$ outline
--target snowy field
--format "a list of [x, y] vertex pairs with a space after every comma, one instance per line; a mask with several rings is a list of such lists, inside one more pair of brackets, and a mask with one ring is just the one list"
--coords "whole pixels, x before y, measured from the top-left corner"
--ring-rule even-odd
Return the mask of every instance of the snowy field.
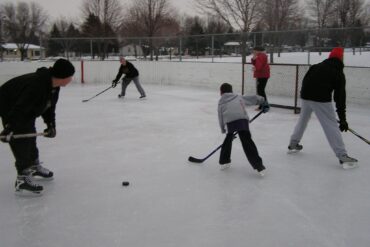
[[[148, 98], [140, 101], [134, 85], [129, 86], [126, 100], [117, 100], [118, 88], [110, 90], [87, 103], [80, 102], [105, 89], [108, 85], [86, 85], [74, 84], [62, 89], [57, 109], [57, 137], [53, 139], [38, 138], [40, 157], [46, 166], [55, 172], [55, 181], [41, 183], [45, 186], [44, 195], [34, 199], [14, 196], [14, 183], [16, 175], [12, 156], [8, 145], [0, 144], [1, 165], [0, 170], [0, 247], [11, 247], [78, 247], [223, 247], [227, 246], [282, 247], [364, 247], [370, 244], [370, 189], [369, 145], [350, 133], [344, 133], [343, 137], [349, 153], [360, 161], [359, 169], [343, 170], [328, 144], [316, 117], [312, 118], [302, 142], [304, 148], [302, 152], [294, 155], [286, 154], [289, 137], [298, 118], [292, 111], [274, 108], [268, 113], [262, 115], [251, 124], [252, 135], [267, 168], [267, 175], [263, 178], [259, 177], [247, 162], [238, 139], [234, 141], [231, 169], [219, 171], [218, 153], [202, 164], [192, 164], [187, 161], [188, 156], [203, 157], [222, 142], [224, 137], [219, 130], [216, 111], [219, 95], [217, 90], [172, 86], [144, 85]], [[370, 138], [370, 110], [368, 106], [348, 105], [347, 116], [350, 127], [365, 137]], [[40, 119], [37, 124], [39, 132], [44, 129], [44, 125]], [[252, 106], [248, 110], [250, 117], [257, 113]], [[120, 185], [125, 179], [131, 183], [127, 188]]]

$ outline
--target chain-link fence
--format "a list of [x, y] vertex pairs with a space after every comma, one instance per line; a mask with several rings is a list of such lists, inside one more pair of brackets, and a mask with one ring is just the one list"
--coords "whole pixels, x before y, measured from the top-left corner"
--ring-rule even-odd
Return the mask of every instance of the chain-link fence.
[[252, 47], [259, 46], [265, 47], [270, 56], [270, 63], [280, 63], [279, 58], [282, 53], [301, 52], [306, 52], [306, 58], [299, 63], [305, 64], [311, 64], [310, 53], [314, 52], [317, 53], [328, 52], [334, 47], [339, 45], [345, 47], [351, 48], [354, 53], [361, 53], [365, 51], [370, 51], [370, 27], [362, 27], [360, 28], [339, 28], [307, 30], [279, 31], [270, 31], [243, 33], [209, 34], [205, 35], [184, 35], [160, 37], [126, 37], [122, 35], [118, 37], [51, 37], [40, 41], [45, 49], [41, 56], [47, 57], [60, 56], [78, 59], [94, 59], [98, 60], [113, 59], [120, 55], [133, 57], [140, 60], [166, 60], [174, 61], [195, 60], [216, 62], [234, 57], [241, 57], [246, 56], [251, 53]]

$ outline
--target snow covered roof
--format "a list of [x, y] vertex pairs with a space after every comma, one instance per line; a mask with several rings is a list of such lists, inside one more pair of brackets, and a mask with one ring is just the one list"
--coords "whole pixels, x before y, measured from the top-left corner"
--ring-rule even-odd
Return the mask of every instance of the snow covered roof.
[[[5, 49], [18, 49], [18, 48], [16, 43], [5, 43], [1, 46]], [[33, 49], [35, 50], [44, 49], [44, 48], [37, 45], [32, 44], [26, 44], [25, 48], [28, 45], [28, 49]]]
[[223, 45], [228, 46], [238, 46], [241, 44], [239, 42], [235, 42], [229, 41], [231, 42], [227, 42]]

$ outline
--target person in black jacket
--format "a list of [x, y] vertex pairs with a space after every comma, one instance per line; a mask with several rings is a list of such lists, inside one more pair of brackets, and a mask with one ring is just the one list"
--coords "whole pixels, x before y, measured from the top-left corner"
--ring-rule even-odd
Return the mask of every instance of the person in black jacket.
[[[348, 156], [340, 131], [348, 131], [348, 124], [346, 118], [346, 91], [345, 87], [346, 81], [345, 76], [343, 71], [344, 67], [343, 60], [343, 48], [337, 47], [330, 52], [329, 58], [318, 64], [311, 66], [304, 78], [302, 83], [301, 94], [302, 104], [299, 119], [291, 136], [288, 148], [289, 152], [294, 152], [302, 150], [303, 146], [299, 143], [302, 138], [312, 113], [315, 113], [323, 129], [327, 139], [336, 156], [345, 169], [357, 167], [357, 160]], [[332, 94], [334, 99], [336, 110], [339, 120], [339, 129], [334, 109], [332, 102]]]
[[17, 172], [17, 177], [15, 185], [16, 194], [21, 193], [41, 194], [43, 187], [33, 182], [32, 177], [38, 177], [49, 180], [53, 179], [53, 172], [41, 166], [39, 159], [39, 152], [36, 143], [36, 137], [16, 139], [12, 135], [23, 134], [36, 133], [35, 122], [37, 117], [41, 116], [47, 127], [44, 131], [44, 136], [51, 138], [56, 137], [55, 109], [58, 99], [60, 87], [69, 84], [75, 71], [74, 67], [68, 60], [62, 59], [58, 59], [51, 68], [41, 67], [35, 72], [16, 77], [4, 83], [0, 88], [0, 114], [4, 128], [0, 135], [2, 136], [1, 141], [9, 143], [12, 152], [15, 158], [15, 165]]
[[139, 78], [139, 73], [137, 69], [135, 68], [133, 64], [128, 61], [123, 57], [120, 57], [120, 62], [121, 64], [118, 73], [115, 78], [112, 82], [112, 87], [114, 88], [118, 84], [120, 77], [121, 79], [122, 74], [125, 74], [125, 76], [122, 80], [122, 86], [121, 93], [117, 96], [120, 98], [125, 96], [126, 90], [127, 87], [132, 80], [134, 81], [136, 87], [140, 94], [140, 98], [145, 98], [146, 96], [145, 92], [140, 83]]

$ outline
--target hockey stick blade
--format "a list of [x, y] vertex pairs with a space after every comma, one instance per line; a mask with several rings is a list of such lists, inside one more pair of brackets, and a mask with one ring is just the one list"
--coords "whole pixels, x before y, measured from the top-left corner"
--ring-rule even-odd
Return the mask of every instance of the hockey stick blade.
[[111, 86], [109, 87], [95, 95], [96, 96], [92, 96], [92, 97], [88, 99], [82, 100], [82, 102], [87, 102], [96, 97], [100, 95], [110, 89], [114, 87]]
[[188, 160], [189, 162], [198, 163], [203, 163], [204, 161], [204, 159], [200, 159], [190, 156], [189, 156]]

